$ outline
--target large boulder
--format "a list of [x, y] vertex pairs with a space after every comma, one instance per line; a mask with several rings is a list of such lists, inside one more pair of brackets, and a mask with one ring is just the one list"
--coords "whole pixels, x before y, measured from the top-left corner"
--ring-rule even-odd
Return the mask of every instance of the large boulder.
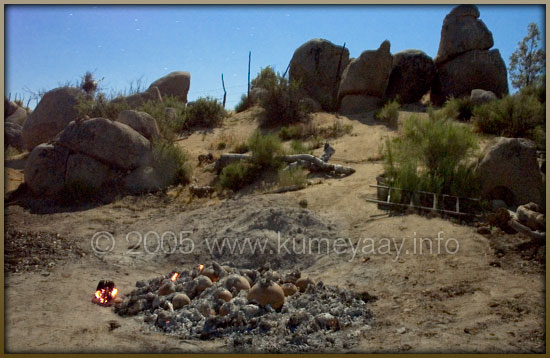
[[162, 97], [159, 90], [157, 86], [153, 86], [149, 88], [144, 92], [136, 93], [128, 96], [124, 96], [118, 97], [112, 100], [111, 103], [117, 104], [118, 103], [126, 103], [130, 109], [136, 109], [140, 107], [149, 101], [156, 102], [162, 102]]
[[4, 118], [6, 118], [13, 114], [19, 106], [14, 102], [10, 101], [7, 97], [4, 97]]
[[482, 197], [491, 200], [499, 199], [504, 201], [510, 206], [514, 206], [533, 202], [540, 205], [543, 200], [541, 191], [543, 183], [541, 173], [537, 162], [536, 147], [535, 143], [527, 139], [496, 137], [487, 145], [477, 166], [476, 171], [480, 179]]
[[13, 113], [8, 116], [5, 120], [6, 124], [8, 122], [15, 123], [21, 126], [23, 126], [25, 122], [28, 115], [26, 110], [24, 108], [17, 106], [17, 107]]
[[40, 144], [34, 148], [27, 159], [24, 171], [24, 179], [26, 184], [34, 194], [42, 196], [53, 196], [58, 194], [64, 189], [65, 181], [66, 164], [70, 152], [65, 148], [48, 144]]
[[171, 96], [179, 98], [182, 102], [187, 102], [187, 96], [190, 86], [191, 77], [189, 72], [183, 71], [176, 71], [170, 73], [167, 75], [158, 79], [151, 84], [149, 88], [150, 89], [153, 87], [157, 87], [160, 92], [161, 96]]
[[67, 148], [74, 152], [86, 155], [111, 166], [126, 170], [130, 170], [142, 166], [149, 165], [151, 160], [151, 155], [150, 142], [142, 135], [127, 125], [104, 118], [95, 118], [82, 121], [76, 121], [69, 124], [55, 139], [58, 144]]
[[156, 120], [152, 116], [145, 112], [136, 111], [132, 110], [126, 110], [121, 112], [120, 112], [116, 121], [125, 124], [129, 126], [138, 132], [146, 138], [150, 140], [160, 137], [160, 132]]
[[75, 106], [78, 104], [84, 93], [80, 88], [62, 87], [50, 91], [46, 93], [38, 104], [36, 108], [28, 117], [24, 124], [22, 134], [25, 147], [30, 150], [39, 144], [48, 142], [52, 139], [70, 123], [78, 118], [79, 114]]
[[4, 147], [11, 146], [19, 150], [23, 150], [22, 128], [19, 124], [11, 122], [4, 122], [4, 137], [5, 141], [4, 143]]
[[489, 51], [483, 50], [476, 50], [467, 52], [438, 67], [438, 73], [432, 89], [432, 101], [437, 104], [441, 104], [451, 97], [470, 97], [472, 89], [481, 89], [489, 91], [500, 97], [508, 93], [507, 68], [497, 48]]
[[348, 65], [349, 59], [349, 52], [346, 48], [336, 45], [325, 39], [312, 39], [296, 49], [290, 62], [289, 77], [291, 81], [298, 81], [308, 97], [310, 97], [317, 101], [326, 110], [332, 110], [336, 104], [336, 98], [340, 81], [344, 68]]
[[69, 156], [66, 165], [65, 185], [78, 185], [84, 188], [88, 191], [96, 191], [115, 178], [116, 174], [106, 165], [88, 156], [76, 153]]
[[436, 71], [434, 63], [431, 57], [419, 50], [406, 50], [393, 55], [393, 59], [392, 68], [385, 94], [386, 98], [393, 99], [399, 97], [401, 104], [414, 103], [418, 101], [430, 90]]
[[351, 61], [345, 69], [343, 73], [337, 98], [341, 99], [345, 96], [350, 95], [360, 95], [377, 97], [381, 98], [384, 96], [392, 67], [392, 56], [390, 52], [390, 42], [386, 40], [380, 46], [377, 50], [369, 50], [365, 51], [357, 58]]
[[382, 103], [382, 99], [378, 97], [359, 95], [348, 95], [343, 97], [340, 103], [339, 110], [338, 108], [339, 113], [346, 115], [353, 114], [369, 112], [377, 109], [381, 107]]
[[479, 18], [480, 14], [476, 5], [458, 5], [445, 17], [441, 32], [441, 37], [438, 52], [434, 60], [438, 65], [446, 62], [463, 53], [474, 50], [487, 50], [491, 48], [494, 43], [492, 34], [485, 25]]

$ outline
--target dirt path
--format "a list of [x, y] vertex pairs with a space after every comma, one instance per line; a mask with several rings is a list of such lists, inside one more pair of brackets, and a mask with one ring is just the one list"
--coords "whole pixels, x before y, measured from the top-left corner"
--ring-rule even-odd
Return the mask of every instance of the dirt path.
[[[544, 266], [521, 256], [511, 247], [510, 252], [496, 255], [494, 248], [495, 240], [520, 240], [506, 235], [492, 239], [479, 235], [473, 227], [460, 225], [441, 218], [431, 218], [414, 214], [389, 217], [363, 198], [376, 192], [370, 186], [383, 169], [378, 159], [380, 144], [385, 136], [394, 135], [394, 131], [373, 122], [371, 117], [341, 118], [342, 122], [354, 125], [352, 134], [330, 142], [337, 151], [332, 161], [354, 167], [357, 173], [344, 178], [314, 178], [315, 184], [301, 191], [282, 194], [258, 195], [258, 201], [273, 207], [298, 207], [301, 200], [307, 200], [307, 209], [338, 224], [338, 233], [360, 249], [354, 256], [351, 250], [341, 255], [321, 255], [303, 272], [315, 280], [367, 292], [379, 298], [370, 305], [376, 318], [369, 333], [359, 341], [353, 352], [476, 352], [493, 353], [516, 352], [544, 352], [544, 321], [545, 305]], [[120, 318], [109, 309], [92, 304], [90, 300], [99, 279], [113, 278], [123, 293], [132, 290], [136, 281], [161, 275], [173, 269], [177, 261], [157, 255], [129, 255], [125, 234], [130, 231], [177, 229], [196, 222], [204, 226], [229, 226], [239, 214], [218, 216], [215, 223], [194, 221], [206, 212], [220, 210], [229, 199], [202, 199], [190, 201], [187, 195], [172, 192], [167, 195], [128, 197], [107, 205], [69, 212], [38, 214], [15, 204], [5, 208], [6, 226], [24, 232], [42, 232], [58, 234], [74, 243], [84, 254], [79, 260], [59, 250], [59, 259], [50, 266], [19, 273], [6, 273], [6, 351], [12, 352], [222, 352], [227, 349], [222, 339], [211, 341], [186, 341], [149, 330], [139, 318]], [[205, 134], [196, 133], [179, 143], [190, 151], [193, 161], [199, 154], [224, 152], [216, 147], [221, 140], [230, 145], [245, 138], [255, 127], [252, 114], [246, 112], [229, 121], [224, 127]], [[95, 255], [90, 246], [91, 237], [98, 231], [109, 231], [116, 239], [116, 248], [110, 256]], [[19, 162], [18, 167], [7, 170], [7, 188], [16, 187], [14, 181], [22, 179]], [[196, 174], [197, 183], [207, 183], [213, 175], [199, 170]], [[320, 114], [314, 119], [320, 123], [330, 123], [336, 118], [328, 114]], [[448, 250], [436, 250], [438, 233]], [[181, 266], [194, 265], [193, 257], [186, 257]], [[111, 320], [116, 320], [121, 327], [109, 330]], [[249, 212], [261, 210], [250, 203]]]

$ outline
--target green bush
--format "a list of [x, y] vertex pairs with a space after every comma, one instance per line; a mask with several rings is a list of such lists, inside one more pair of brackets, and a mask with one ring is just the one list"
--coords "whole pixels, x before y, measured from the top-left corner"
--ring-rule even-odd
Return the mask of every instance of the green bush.
[[277, 168], [281, 164], [277, 158], [279, 156], [283, 154], [283, 148], [280, 139], [274, 134], [269, 134], [263, 135], [258, 131], [254, 132], [248, 140], [248, 147], [252, 152], [252, 162], [261, 168]]
[[130, 109], [129, 105], [124, 102], [111, 102], [104, 93], [98, 92], [100, 93], [86, 95], [82, 95], [75, 107], [81, 117], [87, 116], [91, 118], [96, 118], [100, 117], [109, 119], [116, 120], [120, 112]]
[[[186, 115], [186, 104], [177, 97], [169, 96], [163, 97], [163, 102], [154, 101], [150, 100], [143, 104], [138, 110], [145, 112], [155, 118], [161, 135], [165, 140], [174, 140], [177, 134], [182, 132], [185, 127]], [[169, 115], [167, 112], [167, 108], [173, 108], [175, 111], [173, 115]]]
[[387, 123], [387, 124], [391, 126], [396, 127], [398, 122], [398, 117], [401, 106], [398, 101], [394, 100], [386, 103], [375, 115], [376, 118]]
[[251, 163], [244, 161], [234, 162], [226, 166], [221, 172], [219, 176], [219, 184], [221, 188], [225, 188], [230, 189], [236, 191], [250, 184], [254, 181], [257, 176], [257, 169], [255, 165]]
[[242, 112], [248, 109], [253, 106], [252, 100], [250, 98], [247, 94], [243, 94], [241, 97], [240, 101], [235, 107], [235, 112], [238, 113]]
[[152, 142], [153, 163], [153, 167], [163, 181], [162, 186], [165, 187], [170, 185], [185, 184], [189, 183], [191, 174], [191, 169], [188, 163], [188, 156], [182, 148], [171, 142], [160, 139]]
[[260, 101], [260, 105], [264, 110], [264, 116], [261, 124], [266, 127], [270, 127], [305, 121], [310, 119], [310, 113], [306, 107], [300, 103], [301, 96], [299, 84], [295, 82], [290, 83], [287, 79], [277, 75], [277, 79], [273, 84], [269, 83], [270, 87], [266, 89], [267, 91]]
[[432, 110], [428, 119], [422, 119], [414, 115], [405, 121], [400, 136], [392, 140], [387, 139], [383, 149], [385, 165], [385, 174], [389, 184], [393, 186], [408, 190], [415, 191], [419, 190], [458, 196], [476, 196], [478, 192], [478, 187], [472, 167], [473, 161], [478, 145], [478, 138], [467, 126], [445, 118]]
[[294, 140], [290, 143], [291, 153], [292, 154], [312, 154], [312, 151], [310, 147], [305, 145], [302, 141], [298, 140]]
[[535, 95], [519, 93], [511, 96], [506, 96], [501, 99], [480, 105], [474, 108], [474, 123], [477, 130], [484, 133], [493, 134], [506, 137], [522, 137], [534, 139], [536, 134], [535, 130], [538, 127], [544, 128], [545, 122], [545, 108], [544, 104], [540, 102]]
[[280, 76], [279, 76], [270, 65], [266, 67], [261, 69], [260, 73], [251, 81], [251, 88], [257, 88], [272, 89], [278, 85]]
[[293, 140], [291, 139], [301, 140], [319, 138], [326, 139], [333, 138], [337, 138], [352, 132], [353, 126], [349, 124], [344, 124], [339, 120], [335, 120], [329, 127], [320, 127], [311, 122], [294, 124], [281, 127], [278, 134], [282, 140]]
[[233, 152], [236, 153], [243, 154], [249, 151], [249, 148], [248, 143], [244, 142], [237, 144], [233, 147]]
[[443, 106], [442, 111], [447, 118], [452, 119], [463, 121], [469, 121], [472, 116], [473, 112], [474, 106], [469, 97], [463, 97], [461, 98], [452, 98], [447, 101]]
[[219, 100], [209, 97], [208, 97], [198, 99], [187, 107], [185, 125], [188, 127], [195, 127], [193, 126], [201, 127], [212, 128], [220, 125], [225, 117], [227, 117], [227, 112], [218, 101]]

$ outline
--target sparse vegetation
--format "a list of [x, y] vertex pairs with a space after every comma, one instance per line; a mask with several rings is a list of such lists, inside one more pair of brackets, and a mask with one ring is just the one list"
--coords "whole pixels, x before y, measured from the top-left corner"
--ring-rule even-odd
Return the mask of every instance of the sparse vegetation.
[[401, 106], [397, 100], [393, 100], [386, 103], [375, 115], [376, 118], [384, 122], [388, 125], [392, 127], [397, 127], [399, 110], [400, 110]]
[[161, 136], [167, 140], [174, 140], [178, 133], [182, 132], [185, 127], [186, 117], [186, 104], [176, 97], [167, 96], [163, 98], [163, 102], [151, 101], [153, 100], [148, 101], [141, 106], [139, 110], [147, 113], [156, 119], [156, 120]]
[[536, 23], [530, 23], [528, 27], [528, 34], [522, 41], [518, 43], [518, 47], [514, 53], [510, 56], [510, 62], [508, 70], [513, 87], [520, 89], [534, 84], [545, 72], [545, 51], [539, 47], [540, 33]]
[[235, 107], [235, 112], [238, 113], [242, 112], [250, 108], [253, 104], [251, 99], [247, 94], [243, 94], [241, 97], [240, 101]]
[[125, 102], [112, 102], [103, 92], [98, 92], [92, 94], [82, 95], [82, 96], [76, 106], [75, 106], [81, 117], [87, 116], [91, 118], [95, 118], [100, 117], [115, 120], [122, 111], [130, 109], [129, 105]]
[[218, 126], [222, 123], [223, 119], [227, 117], [227, 113], [226, 111], [218, 100], [210, 97], [204, 97], [197, 99], [192, 105], [188, 105], [185, 118], [185, 127], [203, 127], [210, 128]]
[[485, 133], [508, 137], [523, 137], [533, 139], [540, 137], [540, 132], [544, 131], [545, 121], [545, 107], [543, 103], [539, 102], [535, 95], [521, 93], [504, 97], [504, 98], [477, 106], [473, 111], [474, 117], [474, 125], [478, 131]]
[[161, 139], [152, 142], [153, 166], [156, 171], [162, 179], [164, 181], [163, 186], [175, 185], [180, 184], [185, 184], [189, 183], [191, 173], [191, 169], [188, 163], [188, 156], [182, 148], [171, 142]]
[[264, 109], [264, 117], [262, 121], [262, 126], [270, 127], [310, 120], [310, 113], [305, 106], [300, 103], [301, 96], [299, 83], [294, 82], [290, 82], [277, 73], [275, 82], [271, 77], [266, 75], [264, 80], [267, 84], [263, 86], [267, 91], [264, 97], [260, 100], [260, 104]]
[[310, 147], [305, 145], [302, 141], [298, 140], [293, 140], [290, 144], [291, 154], [312, 154], [312, 151]]
[[447, 101], [441, 110], [445, 117], [451, 119], [462, 121], [469, 121], [472, 116], [473, 112], [474, 106], [469, 97], [464, 97], [460, 98], [452, 98]]
[[235, 162], [228, 165], [222, 170], [219, 176], [219, 185], [223, 188], [230, 189], [235, 191], [241, 189], [246, 186], [252, 183], [256, 178], [258, 174], [258, 168], [254, 164], [244, 161]]
[[280, 139], [274, 134], [268, 134], [264, 135], [257, 131], [252, 134], [248, 141], [248, 146], [252, 153], [252, 162], [262, 169], [269, 169], [278, 168], [282, 164], [278, 161], [277, 157], [283, 154], [283, 148]]
[[287, 168], [283, 168], [279, 169], [278, 174], [278, 183], [280, 187], [294, 186], [304, 187], [307, 183], [307, 171], [300, 167], [289, 167]]
[[283, 140], [290, 140], [294, 139], [305, 140], [317, 138], [326, 139], [337, 138], [352, 132], [353, 126], [349, 124], [343, 124], [341, 120], [335, 120], [329, 127], [320, 127], [311, 122], [295, 124], [281, 127], [278, 135]]
[[[478, 138], [467, 126], [445, 118], [441, 113], [430, 110], [428, 119], [422, 119], [413, 115], [404, 122], [401, 135], [393, 140], [387, 139], [383, 149], [386, 180], [393, 186], [408, 190], [415, 191], [419, 190], [465, 197], [477, 196], [478, 185], [475, 179], [472, 164], [478, 145]], [[401, 200], [396, 195], [395, 200]]]

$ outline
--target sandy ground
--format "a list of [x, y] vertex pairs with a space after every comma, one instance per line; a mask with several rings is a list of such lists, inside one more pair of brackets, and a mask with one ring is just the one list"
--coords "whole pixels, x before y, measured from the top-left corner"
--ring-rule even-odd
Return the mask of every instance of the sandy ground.
[[[369, 305], [376, 316], [372, 329], [350, 352], [468, 352], [472, 353], [545, 352], [545, 265], [520, 252], [522, 239], [517, 236], [501, 234], [486, 237], [476, 233], [476, 228], [441, 218], [415, 215], [389, 216], [364, 198], [375, 195], [375, 189], [369, 186], [383, 170], [379, 157], [379, 149], [384, 137], [395, 135], [395, 131], [373, 121], [371, 114], [337, 118], [344, 123], [353, 125], [353, 133], [331, 141], [336, 153], [331, 161], [356, 168], [356, 174], [343, 178], [312, 178], [314, 184], [301, 191], [279, 194], [264, 194], [260, 188], [247, 193], [248, 205], [242, 210], [257, 211], [267, 202], [274, 207], [299, 207], [299, 201], [307, 200], [307, 209], [336, 223], [338, 232], [356, 245], [372, 243], [371, 249], [352, 255], [321, 255], [303, 272], [315, 280], [367, 292], [379, 298]], [[78, 247], [79, 257], [60, 249], [56, 262], [5, 275], [6, 325], [6, 353], [95, 352], [228, 352], [223, 339], [208, 341], [187, 341], [150, 330], [139, 318], [121, 318], [110, 309], [91, 304], [91, 298], [99, 279], [113, 279], [122, 293], [131, 291], [137, 280], [147, 279], [170, 272], [176, 265], [193, 267], [201, 257], [186, 256], [180, 260], [174, 256], [130, 254], [124, 234], [131, 231], [181, 229], [193, 214], [219, 210], [227, 199], [218, 198], [190, 200], [187, 190], [180, 192], [174, 190], [166, 194], [124, 198], [103, 206], [40, 213], [16, 202], [7, 206], [5, 212], [6, 226], [17, 231], [57, 234]], [[254, 119], [257, 108], [230, 118], [222, 127], [203, 133], [195, 133], [179, 142], [190, 154], [195, 167], [198, 155], [210, 152], [219, 154], [228, 150], [217, 150], [217, 144], [223, 140], [229, 148], [246, 138], [258, 126]], [[97, 231], [109, 231], [115, 238], [116, 248], [108, 255], [95, 255], [91, 248], [91, 238]], [[6, 191], [14, 190], [21, 183], [25, 155], [6, 162]], [[208, 184], [215, 175], [198, 167], [194, 173], [197, 184]], [[328, 126], [336, 119], [333, 114], [315, 114], [315, 122]], [[203, 226], [232, 224], [230, 213], [212, 222], [198, 223]], [[438, 233], [451, 252], [436, 250]], [[389, 237], [401, 246], [399, 253], [395, 245], [386, 250]], [[110, 330], [111, 320], [117, 321], [121, 327]], [[429, 238], [433, 246], [430, 254], [428, 241], [420, 242], [420, 238]], [[505, 250], [494, 250], [508, 242]], [[408, 114], [402, 111], [401, 119]]]

